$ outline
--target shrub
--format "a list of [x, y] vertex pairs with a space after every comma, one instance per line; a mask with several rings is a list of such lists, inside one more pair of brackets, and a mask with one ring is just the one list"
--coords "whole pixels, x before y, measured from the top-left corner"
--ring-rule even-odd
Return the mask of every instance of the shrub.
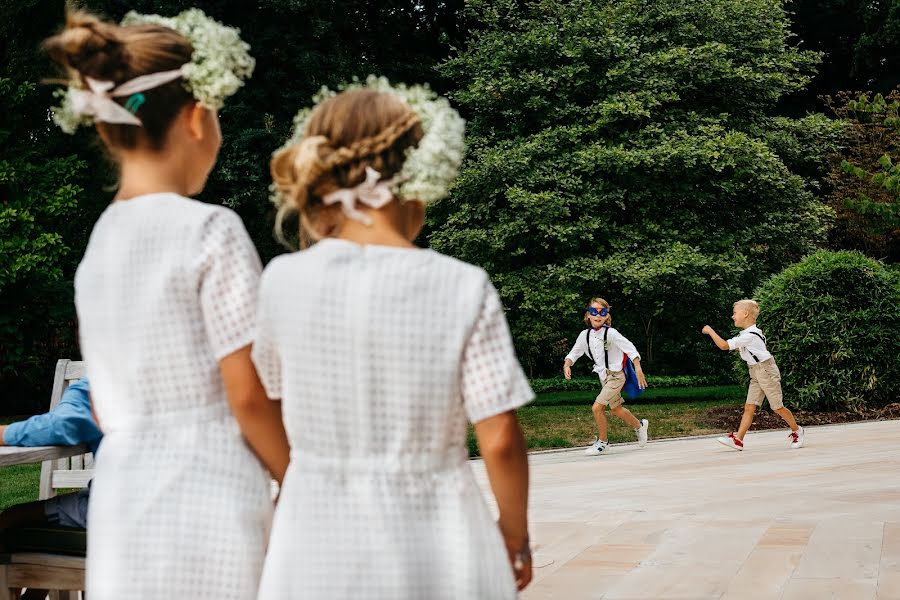
[[[701, 376], [684, 375], [680, 376], [648, 376], [648, 385], [652, 388], [697, 387], [734, 384], [734, 379], [731, 373], [724, 373], [723, 375]], [[535, 378], [530, 381], [531, 386], [535, 393], [570, 391], [599, 391], [600, 383], [596, 375], [585, 377], [574, 377], [570, 381], [561, 377], [549, 378]]]
[[759, 325], [768, 337], [770, 348], [780, 366], [788, 405], [808, 410], [853, 409], [892, 402], [900, 391], [900, 363], [897, 359], [900, 341], [900, 271], [886, 267], [880, 262], [853, 251], [830, 252], [821, 250], [772, 277], [761, 286], [756, 295], [760, 305]]

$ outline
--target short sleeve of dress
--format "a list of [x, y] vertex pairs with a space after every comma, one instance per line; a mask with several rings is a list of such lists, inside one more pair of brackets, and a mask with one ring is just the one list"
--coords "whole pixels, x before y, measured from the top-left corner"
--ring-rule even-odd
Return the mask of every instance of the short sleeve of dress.
[[273, 320], [273, 313], [271, 306], [273, 292], [270, 279], [264, 274], [260, 283], [259, 302], [257, 312], [257, 326], [252, 348], [251, 356], [258, 374], [268, 397], [274, 400], [282, 399], [281, 359], [276, 336], [277, 329]]
[[239, 217], [228, 209], [216, 212], [206, 220], [200, 241], [200, 254], [201, 258], [199, 290], [201, 307], [209, 344], [217, 361], [253, 342], [258, 285], [261, 271], [261, 263], [256, 250]]
[[464, 406], [470, 422], [475, 423], [519, 407], [531, 401], [534, 395], [516, 356], [509, 329], [498, 294], [489, 280], [485, 286], [484, 298], [480, 313], [463, 353], [461, 383]]

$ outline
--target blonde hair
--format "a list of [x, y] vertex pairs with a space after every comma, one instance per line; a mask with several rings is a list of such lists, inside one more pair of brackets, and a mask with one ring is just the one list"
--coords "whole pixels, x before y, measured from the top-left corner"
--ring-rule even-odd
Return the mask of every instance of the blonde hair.
[[[118, 85], [139, 76], [176, 69], [191, 61], [193, 47], [185, 37], [171, 29], [157, 25], [122, 26], [102, 20], [91, 13], [80, 10], [69, 10], [66, 15], [66, 22], [62, 31], [44, 41], [44, 47], [52, 58], [67, 70], [70, 78], [79, 82], [83, 86], [87, 77], [102, 81], [110, 81]], [[156, 151], [161, 148], [170, 127], [183, 106], [193, 101], [193, 97], [184, 87], [182, 80], [178, 79], [143, 92], [145, 102], [134, 112], [141, 121], [141, 127], [125, 124], [95, 123], [102, 138], [112, 151], [117, 148], [133, 149], [143, 140]], [[114, 98], [123, 105], [127, 98]]]
[[275, 152], [269, 166], [274, 183], [285, 200], [279, 208], [276, 218], [275, 236], [285, 244], [283, 222], [292, 213], [300, 214], [300, 247], [321, 237], [316, 226], [323, 212], [322, 197], [338, 189], [356, 186], [365, 180], [366, 166], [379, 172], [382, 180], [389, 179], [401, 171], [406, 157], [406, 151], [419, 143], [423, 135], [420, 119], [407, 103], [394, 94], [372, 90], [362, 89], [343, 92], [325, 101], [313, 110], [301, 141]]
[[[588, 327], [592, 327], [587, 310], [592, 304], [597, 303], [601, 304], [604, 308], [611, 309], [610, 304], [606, 300], [602, 298], [597, 297], [591, 299], [586, 308], [586, 311], [583, 318], [584, 322]], [[612, 317], [611, 312], [607, 318], [606, 325], [612, 326]]]
[[747, 311], [755, 320], [759, 314], [759, 307], [758, 303], [754, 300], [750, 299], [743, 299], [734, 303], [733, 308], [739, 308]]

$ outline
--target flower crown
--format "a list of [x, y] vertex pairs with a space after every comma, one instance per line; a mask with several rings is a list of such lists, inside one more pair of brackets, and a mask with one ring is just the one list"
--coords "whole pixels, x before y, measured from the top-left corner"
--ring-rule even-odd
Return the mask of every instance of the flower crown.
[[[202, 106], [214, 110], [222, 108], [225, 99], [235, 93], [252, 74], [256, 62], [249, 54], [250, 46], [239, 38], [239, 30], [225, 25], [207, 16], [202, 10], [194, 8], [182, 12], [173, 18], [152, 14], [145, 15], [132, 11], [126, 14], [121, 23], [121, 27], [150, 24], [163, 26], [178, 32], [191, 43], [193, 50], [191, 61], [181, 67], [177, 76], [182, 78], [185, 87]], [[96, 111], [85, 110], [85, 93], [106, 94], [105, 98], [123, 95], [119, 88], [112, 90], [108, 82], [93, 82], [106, 86], [100, 89], [89, 81], [87, 91], [76, 83], [71, 83], [67, 89], [56, 94], [63, 98], [61, 105], [53, 108], [53, 120], [66, 133], [74, 133], [78, 126], [93, 124]], [[142, 96], [136, 107], [130, 100], [123, 108], [134, 113], [143, 101]], [[127, 122], [138, 124], [123, 118], [112, 122]]]
[[[358, 89], [367, 89], [395, 94], [407, 103], [419, 118], [424, 135], [416, 147], [408, 149], [401, 172], [391, 180], [391, 191], [399, 200], [415, 200], [432, 203], [447, 197], [457, 176], [465, 151], [464, 136], [465, 122], [456, 110], [451, 107], [447, 99], [439, 96], [426, 85], [407, 86], [403, 84], [391, 85], [387, 78], [371, 75], [363, 82], [357, 80], [339, 87], [340, 92]], [[300, 143], [305, 138], [305, 130], [310, 117], [317, 106], [338, 93], [323, 86], [313, 98], [314, 106], [302, 109], [295, 115], [293, 135], [282, 148]], [[284, 203], [284, 198], [273, 185], [273, 201], [278, 207]]]

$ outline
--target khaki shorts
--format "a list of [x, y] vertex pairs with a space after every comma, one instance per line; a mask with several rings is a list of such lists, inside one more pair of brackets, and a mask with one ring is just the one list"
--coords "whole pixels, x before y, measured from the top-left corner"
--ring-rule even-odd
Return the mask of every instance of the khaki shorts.
[[624, 400], [621, 393], [626, 381], [626, 377], [624, 371], [613, 371], [607, 370], [605, 379], [603, 380], [601, 393], [595, 398], [595, 403], [608, 406], [612, 409], [614, 409], [624, 404]]
[[761, 407], [763, 399], [767, 398], [772, 411], [783, 408], [783, 397], [780, 371], [774, 359], [770, 358], [758, 364], [749, 364], [750, 383], [746, 403]]

